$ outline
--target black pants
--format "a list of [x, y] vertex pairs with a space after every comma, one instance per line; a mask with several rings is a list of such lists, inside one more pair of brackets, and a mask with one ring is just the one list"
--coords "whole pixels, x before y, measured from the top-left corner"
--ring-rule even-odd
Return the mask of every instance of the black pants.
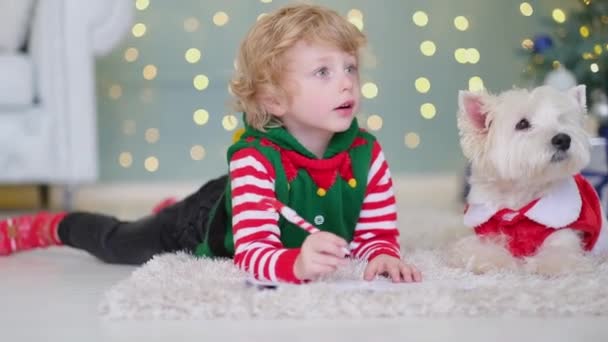
[[[155, 215], [145, 217], [135, 221], [121, 221], [113, 217], [94, 213], [76, 212], [68, 214], [59, 224], [58, 233], [62, 242], [66, 245], [85, 250], [105, 262], [121, 264], [141, 264], [147, 261], [157, 254], [168, 252], [182, 251], [193, 252], [197, 246], [204, 240], [206, 233], [205, 228], [209, 219], [210, 212], [224, 193], [228, 176], [223, 176], [205, 184], [196, 192], [177, 203], [164, 209]], [[220, 207], [218, 211], [224, 210]]]

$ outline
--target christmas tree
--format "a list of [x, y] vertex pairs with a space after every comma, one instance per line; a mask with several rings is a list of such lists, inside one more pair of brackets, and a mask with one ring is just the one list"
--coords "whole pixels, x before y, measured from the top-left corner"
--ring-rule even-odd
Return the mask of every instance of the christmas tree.
[[537, 34], [533, 39], [527, 39], [522, 42], [522, 54], [528, 58], [528, 64], [524, 71], [525, 78], [533, 80], [535, 84], [542, 84], [548, 74], [559, 67], [563, 67], [573, 73], [577, 83], [587, 85], [588, 95], [592, 95], [598, 91], [604, 94], [608, 92], [608, 0], [577, 0], [578, 4], [575, 9], [568, 12], [558, 9], [553, 10], [551, 17], [543, 18], [544, 23], [550, 32]]

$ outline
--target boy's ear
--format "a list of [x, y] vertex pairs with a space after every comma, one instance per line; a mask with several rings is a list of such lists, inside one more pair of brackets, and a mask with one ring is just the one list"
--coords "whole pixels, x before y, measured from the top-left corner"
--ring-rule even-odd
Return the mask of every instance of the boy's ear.
[[287, 111], [287, 105], [286, 101], [279, 96], [273, 93], [265, 92], [258, 97], [261, 104], [265, 111], [277, 117], [283, 116]]

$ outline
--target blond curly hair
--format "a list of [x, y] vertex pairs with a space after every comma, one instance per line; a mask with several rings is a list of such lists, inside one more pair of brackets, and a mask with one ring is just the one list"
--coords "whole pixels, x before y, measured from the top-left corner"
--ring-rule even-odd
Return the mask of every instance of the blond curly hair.
[[352, 24], [336, 12], [327, 8], [315, 5], [303, 4], [298, 4], [281, 8], [260, 18], [247, 34], [241, 44], [237, 56], [234, 75], [230, 83], [230, 89], [234, 96], [234, 110], [238, 112], [245, 112], [247, 123], [255, 129], [264, 131], [267, 126], [280, 125], [280, 121], [264, 109], [259, 98], [262, 93], [289, 100], [289, 94], [283, 85], [282, 80], [285, 67], [284, 53], [298, 42], [302, 40], [312, 43], [321, 43], [333, 46], [358, 58], [360, 50], [366, 43], [366, 37]]

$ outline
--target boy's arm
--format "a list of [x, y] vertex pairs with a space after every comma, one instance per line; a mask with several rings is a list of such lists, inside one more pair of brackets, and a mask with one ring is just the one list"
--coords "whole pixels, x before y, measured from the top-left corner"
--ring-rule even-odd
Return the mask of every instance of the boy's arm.
[[366, 192], [362, 207], [350, 247], [354, 257], [370, 261], [378, 255], [384, 254], [400, 258], [399, 233], [397, 226], [397, 215], [392, 181], [387, 163], [381, 148], [378, 142], [374, 142], [372, 153], [371, 164], [368, 176]]
[[235, 250], [234, 263], [240, 268], [260, 280], [281, 281], [297, 283], [301, 282], [294, 275], [293, 268], [295, 261], [301, 249], [285, 249], [280, 240], [280, 231], [278, 225], [279, 213], [257, 209], [255, 204], [263, 197], [275, 198], [275, 178], [274, 169], [268, 160], [260, 152], [253, 148], [245, 148], [235, 153], [232, 157], [230, 163], [230, 174], [232, 201], [232, 225]]

